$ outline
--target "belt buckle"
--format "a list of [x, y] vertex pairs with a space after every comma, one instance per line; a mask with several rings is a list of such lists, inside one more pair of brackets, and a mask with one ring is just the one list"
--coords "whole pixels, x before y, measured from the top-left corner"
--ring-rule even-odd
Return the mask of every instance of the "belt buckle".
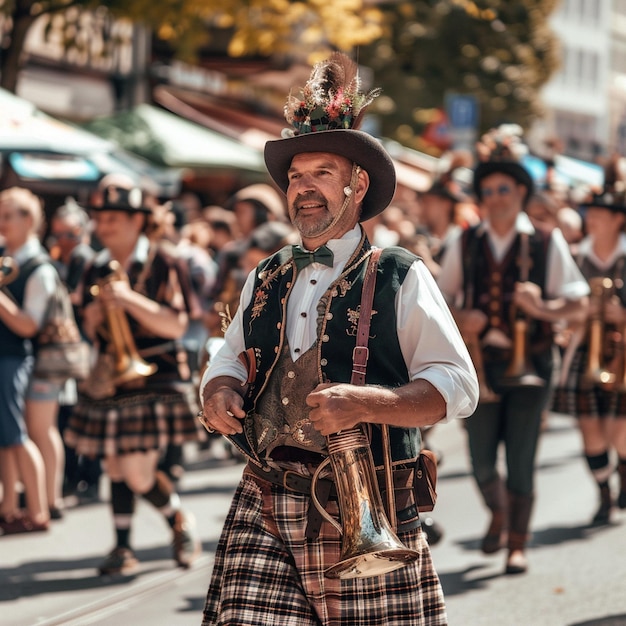
[[301, 489], [299, 489], [289, 484], [289, 478], [292, 474], [296, 480], [302, 480], [306, 481], [307, 477], [292, 470], [283, 470], [283, 478], [282, 482], [285, 489], [292, 491], [296, 493], [305, 494], [305, 492]]

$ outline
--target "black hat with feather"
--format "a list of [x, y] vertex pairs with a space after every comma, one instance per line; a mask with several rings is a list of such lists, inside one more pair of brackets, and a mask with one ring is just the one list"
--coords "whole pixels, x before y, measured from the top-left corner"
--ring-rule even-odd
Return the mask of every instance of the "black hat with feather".
[[285, 117], [292, 127], [283, 132], [284, 139], [267, 142], [265, 148], [265, 162], [270, 175], [279, 188], [286, 192], [288, 185], [288, 170], [295, 155], [303, 153], [324, 152], [343, 156], [367, 171], [370, 179], [370, 186], [364, 199], [360, 220], [364, 221], [382, 212], [390, 203], [395, 192], [396, 182], [395, 168], [390, 157], [380, 142], [366, 132], [359, 130], [366, 108], [381, 91], [377, 89], [366, 93], [361, 92], [357, 65], [344, 54], [334, 53], [329, 59], [316, 65], [299, 98], [290, 95], [285, 106]]
[[533, 193], [534, 185], [531, 175], [521, 162], [523, 156], [528, 153], [528, 148], [522, 139], [523, 132], [521, 126], [514, 124], [504, 124], [496, 128], [492, 129], [482, 136], [476, 147], [479, 163], [474, 172], [473, 184], [475, 193], [478, 199], [482, 199], [481, 181], [491, 174], [498, 172], [510, 176], [518, 183], [526, 187], [525, 204]]

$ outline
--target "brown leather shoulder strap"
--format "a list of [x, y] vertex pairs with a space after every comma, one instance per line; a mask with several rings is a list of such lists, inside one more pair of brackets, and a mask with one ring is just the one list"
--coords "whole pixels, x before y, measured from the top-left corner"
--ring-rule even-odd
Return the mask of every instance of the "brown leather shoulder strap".
[[369, 354], [368, 344], [376, 279], [378, 264], [382, 249], [376, 248], [372, 252], [368, 261], [362, 292], [357, 330], [356, 345], [353, 352], [353, 366], [351, 380], [351, 384], [364, 385], [367, 365]]

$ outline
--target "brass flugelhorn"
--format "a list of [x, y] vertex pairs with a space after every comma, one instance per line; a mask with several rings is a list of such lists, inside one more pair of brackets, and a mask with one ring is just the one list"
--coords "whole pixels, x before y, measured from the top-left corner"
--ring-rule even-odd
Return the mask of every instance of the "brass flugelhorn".
[[7, 285], [17, 278], [19, 274], [19, 266], [12, 257], [2, 256], [0, 259], [0, 287]]
[[[113, 306], [105, 306], [106, 327], [113, 351], [114, 363], [114, 369], [112, 382], [115, 386], [152, 375], [157, 371], [157, 365], [148, 363], [141, 358], [137, 350], [126, 313], [117, 307]], [[104, 286], [114, 281], [129, 280], [126, 273], [118, 261], [112, 260], [109, 264], [110, 273], [90, 288], [90, 293], [97, 298]]]
[[523, 386], [542, 387], [546, 386], [546, 381], [538, 375], [529, 357], [529, 318], [519, 307], [513, 306], [511, 311], [513, 343], [511, 359], [502, 379], [502, 384], [507, 387], [519, 387]]
[[608, 300], [613, 295], [614, 283], [609, 277], [596, 277], [589, 280], [590, 288], [590, 300], [592, 304], [592, 313], [589, 320], [588, 331], [588, 357], [586, 369], [583, 375], [583, 380], [589, 384], [598, 384], [604, 386], [609, 386], [615, 383], [617, 377], [616, 373], [607, 368], [603, 362], [604, 350], [604, 342], [606, 333], [605, 322], [605, 307]]
[[[329, 456], [320, 464], [313, 477], [311, 488], [312, 501], [322, 516], [336, 528], [342, 536], [342, 548], [340, 560], [325, 571], [325, 577], [344, 579], [373, 577], [396, 570], [414, 561], [419, 557], [419, 553], [404, 546], [395, 533], [385, 514], [379, 489], [372, 455], [368, 439], [362, 428], [357, 427], [327, 436]], [[316, 495], [316, 486], [321, 472], [330, 463], [332, 467], [337, 491], [341, 520], [341, 525], [327, 513]], [[395, 515], [395, 499], [390, 498], [394, 508], [393, 515]], [[386, 489], [393, 491], [393, 486], [388, 483]], [[386, 463], [386, 470], [391, 473], [391, 467]], [[384, 441], [383, 446], [388, 445], [388, 441]]]

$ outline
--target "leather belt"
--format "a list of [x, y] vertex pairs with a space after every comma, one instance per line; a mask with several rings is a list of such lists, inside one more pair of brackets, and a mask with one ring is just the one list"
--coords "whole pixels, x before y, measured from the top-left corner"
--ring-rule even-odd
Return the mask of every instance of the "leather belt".
[[[311, 491], [312, 477], [300, 474], [294, 471], [288, 470], [278, 470], [268, 467], [262, 468], [252, 463], [248, 463], [246, 469], [250, 471], [262, 479], [282, 487], [290, 491], [303, 495], [310, 495]], [[318, 479], [318, 489], [322, 491], [329, 490], [329, 499], [332, 497], [336, 498], [336, 492], [334, 482], [328, 479]]]

